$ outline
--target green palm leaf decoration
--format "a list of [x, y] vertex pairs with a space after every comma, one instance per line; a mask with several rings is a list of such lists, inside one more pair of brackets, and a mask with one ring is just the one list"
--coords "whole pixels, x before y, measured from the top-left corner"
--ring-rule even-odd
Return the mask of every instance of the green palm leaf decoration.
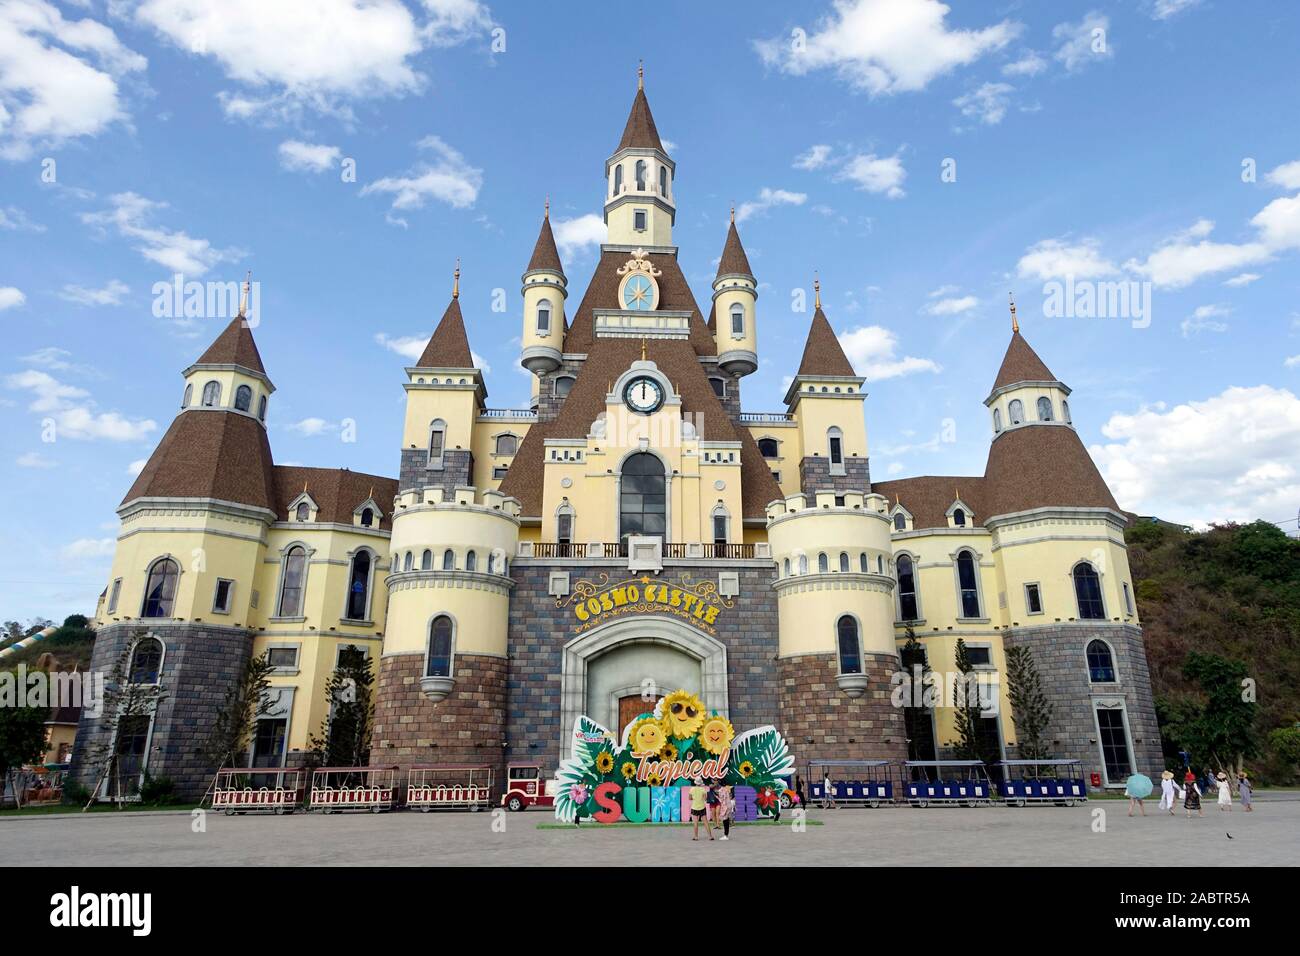
[[[729, 762], [728, 783], [732, 785], [747, 785], [757, 787], [772, 785], [784, 788], [795, 771], [795, 762], [783, 738], [775, 728], [769, 725], [753, 729], [737, 736], [732, 743]], [[743, 766], [752, 767], [752, 772], [742, 776], [739, 769]]]
[[[611, 731], [586, 716], [580, 716], [575, 721], [571, 742], [570, 756], [561, 762], [556, 776], [557, 784], [554, 806], [557, 819], [563, 822], [573, 822], [581, 810], [585, 816], [592, 805], [594, 788], [603, 778], [596, 765], [597, 757], [603, 750], [617, 757], [619, 749]], [[572, 793], [574, 785], [583, 785], [587, 787], [587, 794], [584, 800], [576, 802]]]

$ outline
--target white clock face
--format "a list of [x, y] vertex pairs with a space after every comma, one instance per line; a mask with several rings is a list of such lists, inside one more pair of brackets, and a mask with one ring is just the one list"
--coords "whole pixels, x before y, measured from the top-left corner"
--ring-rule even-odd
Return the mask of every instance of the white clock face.
[[624, 402], [635, 411], [647, 414], [654, 412], [663, 404], [664, 392], [659, 382], [652, 378], [646, 377], [638, 377], [629, 382], [624, 390]]

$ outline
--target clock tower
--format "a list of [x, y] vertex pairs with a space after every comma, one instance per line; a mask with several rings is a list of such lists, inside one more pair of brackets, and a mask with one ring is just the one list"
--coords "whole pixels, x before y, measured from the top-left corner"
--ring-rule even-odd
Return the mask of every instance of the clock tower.
[[607, 194], [604, 206], [604, 220], [608, 229], [608, 244], [660, 248], [671, 246], [675, 209], [673, 186], [675, 165], [663, 147], [644, 91], [643, 70], [639, 69], [637, 92], [621, 139], [616, 150], [606, 163]]

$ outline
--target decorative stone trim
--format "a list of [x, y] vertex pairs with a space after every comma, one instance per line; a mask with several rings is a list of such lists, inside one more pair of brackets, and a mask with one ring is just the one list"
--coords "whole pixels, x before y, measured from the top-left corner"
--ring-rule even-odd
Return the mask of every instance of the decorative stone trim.
[[873, 591], [888, 594], [892, 593], [895, 583], [891, 576], [872, 573], [848, 572], [830, 572], [794, 575], [776, 580], [772, 585], [780, 597], [788, 593], [803, 593], [811, 591], [852, 590]]
[[390, 591], [431, 588], [454, 588], [490, 591], [507, 597], [516, 585], [510, 577], [483, 572], [458, 570], [411, 570], [387, 574], [386, 583]]

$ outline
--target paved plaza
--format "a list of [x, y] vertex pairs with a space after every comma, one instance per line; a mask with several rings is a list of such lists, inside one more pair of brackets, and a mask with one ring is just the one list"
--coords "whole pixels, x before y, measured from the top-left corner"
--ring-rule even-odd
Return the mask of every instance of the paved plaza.
[[[1189, 866], [1219, 865], [1227, 868], [1294, 864], [1300, 857], [1300, 800], [1289, 794], [1258, 800], [1256, 812], [1224, 814], [1208, 803], [1205, 818], [1168, 817], [1148, 805], [1148, 816], [1129, 818], [1122, 801], [1104, 800], [1073, 808], [907, 808], [811, 810], [808, 826], [799, 833], [788, 824], [737, 826], [730, 841], [692, 844], [688, 828], [647, 825], [554, 829], [549, 811], [536, 810], [502, 816], [485, 813], [296, 814], [288, 817], [206, 815], [206, 832], [194, 833], [189, 812], [0, 817], [0, 866], [35, 865], [74, 866], [124, 865], [206, 866], [349, 865], [662, 865], [669, 848], [700, 865], [1015, 865], [1030, 862], [1052, 865]], [[1105, 810], [1105, 832], [1094, 832], [1094, 813]]]

